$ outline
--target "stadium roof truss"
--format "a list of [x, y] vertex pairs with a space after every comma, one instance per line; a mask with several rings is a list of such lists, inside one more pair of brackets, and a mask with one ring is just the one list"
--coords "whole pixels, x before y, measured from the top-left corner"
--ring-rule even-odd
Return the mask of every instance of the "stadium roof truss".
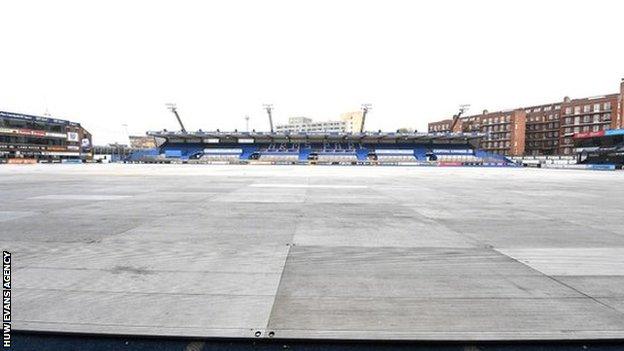
[[150, 132], [146, 134], [159, 138], [163, 138], [170, 142], [191, 143], [204, 143], [211, 139], [218, 139], [220, 143], [228, 142], [237, 143], [303, 143], [326, 142], [348, 142], [372, 144], [382, 143], [386, 144], [401, 143], [460, 143], [475, 142], [484, 137], [484, 133], [398, 133], [376, 132], [354, 133], [279, 133], [257, 132], [205, 132], [201, 131], [184, 133], [180, 132], [166, 132]]

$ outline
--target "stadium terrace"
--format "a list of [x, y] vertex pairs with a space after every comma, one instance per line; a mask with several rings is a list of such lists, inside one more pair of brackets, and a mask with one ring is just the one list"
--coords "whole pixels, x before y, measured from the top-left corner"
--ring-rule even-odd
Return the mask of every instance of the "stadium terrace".
[[150, 158], [155, 162], [223, 163], [320, 164], [372, 164], [421, 165], [511, 165], [511, 161], [503, 156], [478, 150], [479, 140], [485, 136], [481, 133], [404, 133], [382, 132], [347, 133], [329, 132], [295, 133], [243, 132], [203, 132], [175, 132], [164, 131], [147, 133], [155, 138], [158, 148], [151, 152], [133, 156], [138, 160], [144, 161]]

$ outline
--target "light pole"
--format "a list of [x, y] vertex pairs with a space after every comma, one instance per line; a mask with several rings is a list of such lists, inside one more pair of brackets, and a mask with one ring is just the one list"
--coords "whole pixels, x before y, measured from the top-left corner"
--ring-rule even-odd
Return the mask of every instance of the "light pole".
[[453, 131], [459, 120], [462, 115], [463, 114], [469, 109], [470, 105], [468, 104], [461, 104], [459, 108], [459, 112], [455, 115], [453, 117], [449, 130], [450, 134], [451, 133], [455, 132]]
[[176, 104], [172, 103], [168, 103], [167, 105], [166, 103], [167, 108], [173, 113], [177, 119], [178, 123], [180, 124], [181, 130], [184, 133], [186, 133], [186, 130], [183, 124], [177, 111], [177, 107]]
[[273, 105], [271, 104], [264, 104], [263, 107], [266, 111], [268, 115], [270, 127], [270, 132], [273, 133], [274, 131], [273, 126], [272, 115]]
[[371, 111], [372, 107], [372, 104], [368, 103], [366, 103], [361, 105], [362, 111], [362, 120], [361, 124], [360, 133], [362, 133], [364, 132], [365, 124], [366, 117], [370, 109]]
[[129, 133], [128, 129], [128, 125], [124, 123], [125, 124], [122, 124], [123, 129], [125, 133], [126, 138], [127, 138], [129, 148], [131, 146], [131, 142]]

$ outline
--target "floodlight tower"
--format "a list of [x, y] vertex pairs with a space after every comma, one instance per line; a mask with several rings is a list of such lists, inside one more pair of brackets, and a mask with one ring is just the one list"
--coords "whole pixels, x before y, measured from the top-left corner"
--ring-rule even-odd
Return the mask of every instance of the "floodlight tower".
[[128, 129], [128, 125], [124, 123], [124, 124], [121, 125], [125, 134], [126, 139], [127, 137], [128, 142], [128, 146], [131, 146], [131, 142], [129, 133]]
[[364, 132], [365, 124], [366, 117], [370, 109], [371, 111], [372, 107], [372, 104], [368, 103], [366, 103], [361, 105], [362, 111], [362, 121], [360, 130], [360, 134]]
[[452, 133], [454, 128], [458, 122], [461, 115], [465, 113], [469, 109], [470, 105], [468, 104], [463, 104], [459, 106], [459, 111], [455, 116], [454, 114], [453, 119], [450, 126], [450, 132]]
[[264, 104], [263, 107], [266, 111], [268, 115], [270, 127], [270, 132], [273, 133], [274, 131], [272, 117], [273, 104]]
[[174, 114], [181, 128], [182, 133], [186, 133], [186, 130], [177, 111], [177, 109], [176, 104], [172, 103], [167, 103], [166, 105], [169, 110]]
[[244, 118], [246, 123], [246, 131], [249, 132], [249, 120], [250, 118], [247, 114]]

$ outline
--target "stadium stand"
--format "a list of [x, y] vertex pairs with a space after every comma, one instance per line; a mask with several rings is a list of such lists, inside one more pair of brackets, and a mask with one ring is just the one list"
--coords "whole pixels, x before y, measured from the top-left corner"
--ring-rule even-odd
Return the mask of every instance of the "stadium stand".
[[341, 164], [348, 163], [352, 164], [358, 161], [357, 157], [355, 153], [341, 153], [335, 152], [337, 153], [324, 153], [318, 154], [317, 159], [317, 163]]
[[300, 150], [301, 145], [293, 143], [272, 143], [265, 147], [259, 147], [257, 152], [252, 155], [251, 159], [257, 159], [261, 161], [271, 162], [276, 163], [295, 163], [299, 162]]
[[159, 156], [159, 148], [150, 148], [148, 149], [142, 149], [136, 150], [129, 155], [127, 159], [128, 162], [154, 162]]
[[591, 165], [608, 165], [613, 167], [619, 169], [624, 167], [624, 129], [613, 129], [604, 131], [577, 133], [573, 136], [576, 155], [576, 160], [578, 164]]
[[575, 156], [552, 156], [521, 156], [511, 157], [511, 159], [519, 165], [526, 167], [534, 167], [539, 168], [543, 167], [547, 168], [551, 166], [560, 166], [575, 165], [577, 162]]
[[277, 152], [272, 153], [261, 153], [258, 159], [262, 161], [279, 162], [291, 163], [295, 163], [299, 161], [299, 153]]
[[373, 153], [368, 154], [368, 158], [373, 161], [383, 164], [386, 163], [405, 163], [416, 162], [417, 160], [414, 149], [375, 149]]
[[47, 116], [36, 116], [4, 111], [0, 111], [0, 163], [17, 163], [21, 164], [42, 162], [57, 163], [80, 163], [84, 161], [91, 161], [93, 157], [93, 147], [90, 133], [82, 127], [79, 123]]
[[157, 142], [159, 151], [159, 159], [164, 159], [168, 162], [206, 162], [300, 164], [362, 164], [395, 165], [401, 164], [462, 166], [489, 165], [502, 166], [515, 164], [512, 160], [500, 155], [485, 152], [475, 147], [484, 134], [474, 133], [386, 133], [379, 132], [353, 133], [292, 133], [206, 132], [150, 132]]
[[214, 148], [212, 149], [205, 149], [201, 152], [196, 154], [194, 158], [204, 162], [238, 162], [243, 152], [242, 148]]

